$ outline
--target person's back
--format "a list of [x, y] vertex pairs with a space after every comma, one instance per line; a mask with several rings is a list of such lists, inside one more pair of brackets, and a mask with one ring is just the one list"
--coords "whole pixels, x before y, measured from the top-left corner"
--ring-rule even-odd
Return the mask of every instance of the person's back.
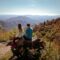
[[17, 34], [14, 35], [12, 43], [11, 49], [13, 53], [13, 56], [9, 59], [11, 59], [15, 56], [19, 57], [19, 53], [18, 48], [21, 44], [22, 46], [23, 40], [23, 35], [22, 28], [21, 24], [18, 24], [18, 30]]
[[30, 24], [27, 24], [27, 28], [25, 32], [25, 37], [24, 35], [25, 40], [31, 41], [32, 39], [32, 29], [30, 28]]
[[32, 39], [32, 29], [31, 28], [27, 28], [26, 33], [26, 37], [29, 37], [27, 38]]

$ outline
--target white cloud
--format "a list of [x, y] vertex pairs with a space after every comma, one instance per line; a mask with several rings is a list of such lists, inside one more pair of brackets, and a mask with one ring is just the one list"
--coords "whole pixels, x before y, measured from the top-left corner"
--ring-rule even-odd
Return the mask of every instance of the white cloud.
[[54, 13], [52, 13], [48, 10], [42, 9], [33, 8], [29, 8], [28, 9], [26, 8], [20, 8], [22, 9], [17, 8], [13, 9], [15, 8], [12, 9], [8, 10], [10, 9], [1, 10], [0, 16], [1, 14], [4, 15], [58, 15]]

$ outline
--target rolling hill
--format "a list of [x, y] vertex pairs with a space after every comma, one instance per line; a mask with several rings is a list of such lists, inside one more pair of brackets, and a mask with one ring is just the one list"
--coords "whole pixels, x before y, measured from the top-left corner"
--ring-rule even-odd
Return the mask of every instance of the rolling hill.
[[[21, 23], [24, 27], [27, 23], [30, 23], [32, 25], [37, 24], [43, 22], [47, 20], [50, 20], [58, 18], [60, 16], [41, 16], [37, 15], [33, 16], [32, 15], [22, 16], [11, 16], [13, 15], [9, 16], [11, 15], [8, 15], [4, 16], [0, 16], [0, 25], [5, 25], [3, 26], [7, 29], [10, 29], [17, 26], [17, 24]], [[2, 24], [2, 22], [3, 22], [3, 23]]]

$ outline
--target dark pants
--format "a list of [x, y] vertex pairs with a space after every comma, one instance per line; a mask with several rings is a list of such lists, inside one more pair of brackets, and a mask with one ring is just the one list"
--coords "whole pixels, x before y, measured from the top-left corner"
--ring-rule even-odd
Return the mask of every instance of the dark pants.
[[27, 37], [24, 35], [23, 38], [28, 41], [32, 41], [32, 39]]

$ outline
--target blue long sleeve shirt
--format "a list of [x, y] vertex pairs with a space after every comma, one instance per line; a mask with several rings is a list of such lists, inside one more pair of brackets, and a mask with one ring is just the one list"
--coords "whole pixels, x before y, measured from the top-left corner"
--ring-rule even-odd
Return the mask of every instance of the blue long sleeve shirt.
[[25, 34], [26, 32], [26, 37], [30, 39], [32, 39], [32, 29], [31, 28], [27, 28]]

